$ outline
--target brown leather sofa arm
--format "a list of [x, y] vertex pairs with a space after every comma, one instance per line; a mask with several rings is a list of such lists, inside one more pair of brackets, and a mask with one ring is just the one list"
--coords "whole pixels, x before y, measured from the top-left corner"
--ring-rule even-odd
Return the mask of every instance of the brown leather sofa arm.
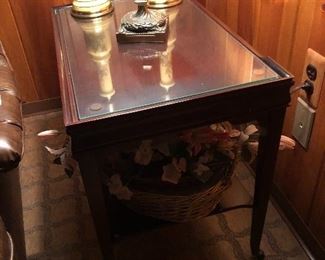
[[23, 151], [23, 130], [22, 125], [21, 100], [18, 91], [16, 87], [12, 69], [9, 62], [2, 45], [0, 41], [0, 170], [1, 172], [10, 170], [17, 167], [21, 159]]
[[3, 220], [6, 229], [12, 238], [13, 251], [13, 260], [26, 260], [26, 252], [24, 236], [23, 216], [21, 192], [19, 170], [18, 165], [21, 160], [23, 152], [23, 132], [22, 123], [21, 100], [16, 87], [12, 68], [0, 40], [0, 215]]

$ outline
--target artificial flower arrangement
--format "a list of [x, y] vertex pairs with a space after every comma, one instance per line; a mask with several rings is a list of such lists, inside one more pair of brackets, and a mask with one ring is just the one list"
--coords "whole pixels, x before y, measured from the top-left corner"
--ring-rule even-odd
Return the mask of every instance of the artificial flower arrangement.
[[[109, 192], [121, 200], [131, 200], [133, 195], [132, 186], [146, 185], [146, 189], [161, 189], [167, 192], [190, 185], [196, 186], [205, 184], [212, 180], [229, 181], [232, 173], [233, 163], [240, 157], [251, 163], [257, 155], [259, 131], [255, 124], [242, 124], [235, 127], [227, 121], [189, 130], [162, 138], [141, 141], [136, 147], [132, 146], [121, 151], [109, 152], [107, 163], [103, 167], [103, 181], [108, 187]], [[55, 130], [48, 130], [38, 134], [47, 150], [53, 157], [53, 162], [64, 166], [66, 172], [70, 177], [78, 168], [78, 163], [71, 157], [70, 140], [66, 135], [62, 140], [63, 133]], [[296, 143], [289, 137], [281, 136], [279, 149], [293, 149]], [[227, 169], [222, 171], [220, 176], [220, 169]]]
[[[253, 124], [242, 124], [235, 127], [229, 122], [222, 122], [181, 132], [177, 134], [170, 134], [149, 140], [126, 144], [121, 147], [116, 146], [106, 149], [101, 156], [106, 160], [99, 160], [99, 167], [103, 182], [112, 196], [122, 201], [124, 205], [139, 214], [172, 222], [186, 222], [202, 218], [210, 214], [219, 202], [224, 191], [230, 186], [235, 162], [241, 159], [251, 162], [255, 159], [258, 148], [258, 137], [262, 132]], [[63, 132], [52, 130], [47, 130], [38, 134], [50, 156], [52, 163], [61, 164], [69, 178], [74, 172], [79, 171], [78, 164], [73, 158], [71, 152], [71, 139]], [[282, 135], [279, 146], [279, 150], [294, 149], [295, 143], [291, 138]]]
[[[118, 152], [108, 162], [104, 171], [108, 176], [105, 181], [111, 194], [122, 200], [131, 200], [133, 195], [132, 189], [149, 189], [155, 192], [160, 191], [172, 193], [183, 188], [191, 185], [196, 187], [210, 182], [223, 181], [230, 181], [234, 163], [238, 157], [242, 158], [251, 163], [257, 155], [259, 131], [255, 124], [243, 124], [235, 127], [229, 122], [223, 122], [182, 132], [178, 134], [168, 136], [160, 140], [144, 140], [140, 142], [136, 148], [127, 149], [126, 151]], [[281, 149], [285, 143], [287, 148], [294, 148], [294, 142], [289, 138], [283, 136], [281, 139]], [[139, 183], [143, 183], [142, 188]]]

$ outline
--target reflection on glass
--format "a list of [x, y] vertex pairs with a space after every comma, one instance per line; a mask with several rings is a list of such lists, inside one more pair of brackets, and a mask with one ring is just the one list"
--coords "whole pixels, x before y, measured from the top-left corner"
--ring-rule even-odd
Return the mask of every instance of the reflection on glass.
[[110, 113], [114, 112], [114, 106], [111, 102], [109, 105], [109, 111]]
[[[191, 1], [185, 0], [182, 5], [158, 11], [170, 14], [170, 29], [168, 43], [162, 44], [145, 43], [141, 44], [117, 44], [115, 29], [124, 14], [134, 9], [129, 0], [114, 1], [115, 9], [113, 16], [94, 21], [77, 21], [71, 15], [71, 7], [60, 8], [55, 14], [56, 24], [60, 32], [59, 37], [63, 52], [63, 59], [67, 66], [62, 66], [63, 72], [67, 74], [76, 104], [79, 120], [101, 116], [113, 116], [153, 107], [166, 105], [194, 98], [199, 95], [211, 95], [242, 89], [277, 80], [278, 75], [253, 53], [211, 19]], [[106, 25], [105, 19], [111, 20]]]
[[254, 60], [254, 61], [252, 73], [252, 80], [256, 81], [257, 80], [261, 80], [266, 77], [267, 77], [268, 70], [266, 66], [262, 63], [259, 63], [258, 60], [257, 61], [255, 57]]
[[250, 52], [244, 51], [240, 48], [238, 48], [238, 43], [234, 41], [232, 35], [226, 35], [225, 40], [226, 40], [225, 51], [226, 57], [224, 65], [225, 65], [225, 72], [226, 80], [230, 82], [235, 82], [238, 80], [245, 82], [251, 80], [252, 74], [253, 65], [254, 57]]
[[115, 92], [113, 85], [110, 68], [110, 62], [111, 50], [112, 46], [109, 31], [109, 25], [111, 21], [110, 17], [106, 16], [101, 18], [89, 20], [80, 20], [78, 21], [84, 34], [87, 50], [91, 58], [95, 63], [97, 68], [98, 76], [100, 91], [100, 96], [107, 98], [108, 101], [110, 101]]
[[236, 43], [231, 35], [228, 35], [225, 37], [226, 41], [226, 45], [225, 51], [226, 55], [225, 64], [226, 79], [230, 82], [235, 82], [239, 80], [243, 82], [252, 82], [262, 80], [266, 78], [271, 77], [275, 74], [268, 74], [270, 70], [265, 64], [260, 61], [258, 57], [252, 55], [248, 52], [238, 48], [238, 43]]
[[168, 38], [167, 47], [165, 51], [160, 54], [160, 86], [164, 88], [167, 91], [166, 100], [169, 100], [168, 90], [175, 85], [174, 76], [173, 78], [172, 57], [172, 52], [175, 47], [175, 44], [177, 36], [175, 20], [179, 11], [179, 10], [180, 9], [177, 7], [169, 9], [166, 12], [169, 17], [169, 34]]

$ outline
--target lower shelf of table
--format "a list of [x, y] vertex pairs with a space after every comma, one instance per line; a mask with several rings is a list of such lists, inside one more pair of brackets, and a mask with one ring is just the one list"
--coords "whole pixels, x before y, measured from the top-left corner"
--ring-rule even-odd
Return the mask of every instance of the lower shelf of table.
[[[144, 232], [150, 231], [170, 225], [176, 225], [180, 223], [171, 222], [158, 219], [138, 214], [127, 207], [120, 201], [113, 197], [107, 194], [107, 199], [109, 212], [114, 212], [114, 214], [110, 214], [111, 227], [113, 241], [117, 242], [125, 237], [135, 235]], [[252, 205], [246, 204], [236, 206], [229, 208], [225, 208], [219, 204], [209, 215], [209, 216], [223, 213], [230, 210], [235, 210], [241, 208], [252, 208]]]

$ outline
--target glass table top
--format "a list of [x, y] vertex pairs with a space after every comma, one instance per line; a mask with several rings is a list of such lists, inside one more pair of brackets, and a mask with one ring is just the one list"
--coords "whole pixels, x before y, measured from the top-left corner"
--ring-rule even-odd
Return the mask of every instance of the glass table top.
[[59, 27], [60, 39], [63, 59], [65, 63], [65, 72], [71, 83], [79, 119], [84, 119], [96, 117], [107, 117], [123, 113], [129, 113], [134, 110], [145, 109], [155, 106], [162, 106], [177, 102], [182, 102], [201, 94], [211, 95], [253, 86], [279, 78], [278, 74], [269, 67], [257, 56], [243, 45], [221, 26], [209, 17], [198, 7], [189, 0], [184, 0], [181, 5], [161, 11], [169, 14], [169, 29], [168, 42], [161, 44], [154, 43], [130, 44], [118, 44], [116, 38], [116, 31], [118, 30], [121, 17], [127, 12], [136, 8], [132, 1], [121, 0], [114, 1], [115, 9], [112, 15], [93, 20], [77, 20], [70, 15], [71, 10], [70, 6], [55, 9], [54, 16]]

